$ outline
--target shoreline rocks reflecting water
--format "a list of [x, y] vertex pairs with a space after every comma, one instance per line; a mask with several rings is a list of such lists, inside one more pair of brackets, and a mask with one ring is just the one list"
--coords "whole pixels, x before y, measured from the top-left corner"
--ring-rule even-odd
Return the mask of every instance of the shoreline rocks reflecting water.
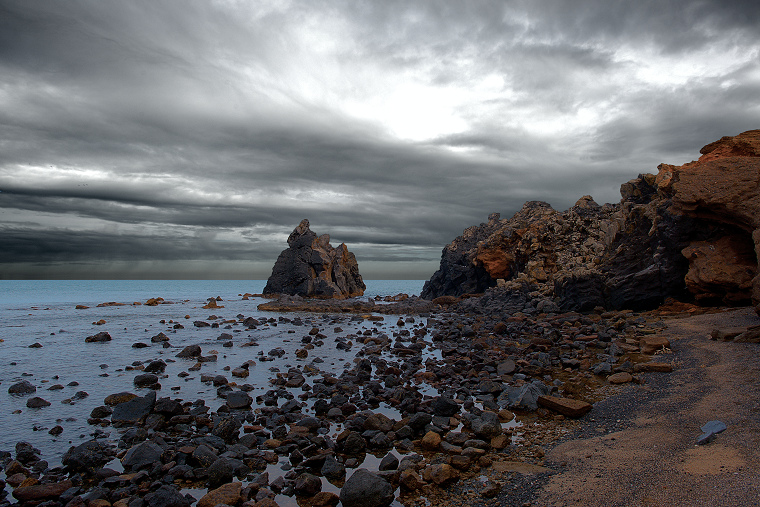
[[[21, 443], [2, 456], [8, 499], [31, 505], [165, 505], [215, 505], [219, 497], [234, 505], [332, 505], [359, 496], [409, 505], [478, 482], [478, 478], [514, 463], [542, 467], [543, 446], [567, 433], [572, 417], [582, 417], [612, 384], [606, 378], [623, 373], [638, 383], [644, 370], [665, 370], [672, 365], [642, 352], [666, 355], [665, 342], [652, 339], [662, 327], [656, 315], [629, 312], [561, 313], [530, 286], [489, 289], [485, 294], [445, 300], [441, 304], [400, 295], [371, 302], [296, 299], [276, 299], [277, 312], [264, 316], [185, 316], [208, 325], [176, 329], [170, 319], [150, 347], [167, 352], [161, 357], [125, 366], [122, 389], [106, 396], [86, 416], [95, 439], [73, 446], [63, 457], [61, 466], [45, 461], [32, 445]], [[177, 398], [172, 384], [198, 374], [214, 398]], [[257, 332], [278, 331], [282, 347], [256, 348]], [[212, 333], [220, 338], [182, 345], [171, 345], [184, 333]], [[495, 478], [477, 487], [479, 499], [498, 495], [504, 482]], [[245, 373], [266, 371], [268, 363], [282, 365], [267, 373], [268, 386], [249, 384]], [[219, 350], [236, 351], [238, 363], [218, 368]], [[8, 387], [31, 399], [34, 382]], [[111, 341], [91, 341], [85, 347], [108, 347], [123, 339], [114, 333]]]

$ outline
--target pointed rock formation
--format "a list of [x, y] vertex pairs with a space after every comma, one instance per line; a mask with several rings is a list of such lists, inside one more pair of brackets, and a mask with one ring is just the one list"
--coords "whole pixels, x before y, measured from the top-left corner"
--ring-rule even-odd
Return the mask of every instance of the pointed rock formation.
[[366, 287], [359, 272], [355, 256], [342, 244], [335, 248], [330, 245], [330, 237], [326, 234], [318, 236], [310, 230], [308, 220], [304, 218], [289, 236], [288, 241], [289, 248], [280, 254], [264, 289], [263, 294], [279, 294], [298, 295], [304, 297], [342, 298], [361, 296]]

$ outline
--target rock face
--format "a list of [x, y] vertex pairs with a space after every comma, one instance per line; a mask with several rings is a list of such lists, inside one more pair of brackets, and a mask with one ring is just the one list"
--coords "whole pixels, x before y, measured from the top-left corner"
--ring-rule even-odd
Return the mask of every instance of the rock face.
[[613, 309], [643, 309], [655, 307], [669, 297], [707, 304], [745, 304], [751, 301], [760, 312], [760, 278], [758, 274], [758, 256], [760, 252], [760, 129], [725, 138], [703, 147], [700, 160], [680, 166], [661, 164], [657, 175], [644, 174], [622, 185], [620, 203], [600, 206], [587, 195], [566, 211], [560, 213], [544, 202], [528, 202], [511, 219], [501, 219], [498, 214], [491, 214], [487, 223], [469, 228], [443, 250], [440, 268], [425, 285], [421, 296], [427, 299], [481, 292], [498, 284], [509, 285], [513, 282], [534, 284], [544, 297], [552, 297], [562, 310], [590, 310], [598, 306]]
[[264, 289], [264, 294], [284, 294], [308, 297], [342, 298], [361, 296], [366, 287], [359, 272], [355, 256], [342, 244], [336, 248], [331, 247], [329, 234], [318, 236], [309, 229], [309, 221], [304, 218], [287, 239], [289, 247], [280, 254]]

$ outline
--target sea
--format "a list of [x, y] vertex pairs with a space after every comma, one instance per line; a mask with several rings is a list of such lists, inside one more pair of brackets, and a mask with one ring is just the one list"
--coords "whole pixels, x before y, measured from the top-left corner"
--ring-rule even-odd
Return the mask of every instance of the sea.
[[[200, 373], [224, 375], [230, 380], [253, 385], [253, 398], [271, 389], [270, 378], [295, 366], [312, 363], [322, 371], [338, 374], [352, 364], [357, 348], [347, 352], [336, 350], [334, 328], [340, 327], [342, 334], [359, 333], [374, 325], [387, 326], [388, 335], [397, 319], [386, 317], [384, 322], [353, 321], [347, 315], [327, 328], [325, 315], [301, 314], [305, 327], [273, 322], [249, 331], [239, 323], [241, 316], [279, 320], [281, 314], [259, 311], [256, 306], [268, 300], [258, 297], [243, 298], [244, 294], [260, 294], [266, 282], [262, 280], [0, 280], [0, 450], [13, 452], [16, 441], [30, 442], [52, 466], [60, 465], [60, 458], [68, 449], [94, 437], [118, 440], [116, 429], [88, 424], [89, 415], [109, 394], [128, 391], [143, 395], [146, 390], [134, 388], [133, 379], [140, 367], [157, 358], [168, 363], [159, 395], [191, 401], [202, 399], [214, 411], [225, 401], [217, 396], [216, 387], [200, 380]], [[424, 283], [420, 280], [369, 280], [363, 299], [400, 294], [419, 295]], [[195, 362], [175, 358], [183, 346], [200, 343], [204, 355], [217, 355], [217, 361], [203, 364], [201, 371], [182, 376]], [[306, 359], [296, 359], [295, 350], [302, 347], [301, 339], [314, 325], [330, 332], [325, 345], [312, 350]], [[36, 392], [24, 397], [8, 393], [10, 386], [26, 379], [37, 388]], [[229, 371], [250, 360], [257, 362], [247, 379], [233, 379]], [[86, 343], [85, 338], [102, 331], [108, 332], [113, 340], [103, 343]], [[170, 349], [150, 341], [160, 331], [170, 336]], [[27, 408], [27, 400], [37, 395], [51, 404], [41, 408]], [[209, 298], [218, 298], [218, 309], [202, 309]], [[135, 304], [162, 297], [166, 303], [156, 306]], [[194, 327], [194, 321], [218, 323], [218, 327]], [[278, 347], [286, 351], [282, 357], [269, 356], [268, 352]], [[48, 433], [55, 426], [62, 426], [63, 432], [57, 436]], [[232, 335], [232, 339], [218, 340], [222, 333]], [[144, 348], [133, 348], [137, 342], [149, 345]], [[118, 305], [97, 306], [111, 301]], [[263, 356], [273, 361], [259, 361]]]

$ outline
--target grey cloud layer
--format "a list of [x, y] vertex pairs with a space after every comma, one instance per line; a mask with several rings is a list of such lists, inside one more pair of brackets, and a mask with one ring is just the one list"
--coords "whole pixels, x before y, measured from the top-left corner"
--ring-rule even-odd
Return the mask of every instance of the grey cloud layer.
[[[30, 276], [35, 262], [65, 276], [67, 263], [192, 260], [273, 263], [290, 230], [306, 216], [315, 230], [347, 243], [360, 259], [384, 265], [374, 276], [392, 276], [394, 262], [420, 265], [418, 277], [428, 278], [443, 245], [494, 210], [508, 216], [526, 200], [545, 200], [562, 209], [586, 193], [603, 202], [617, 200], [618, 185], [642, 172], [654, 171], [658, 162], [682, 163], [696, 157], [699, 147], [720, 137], [756, 127], [760, 111], [760, 9], [756, 2], [690, 2], [562, 1], [409, 3], [405, 2], [127, 2], [103, 1], [37, 2], [5, 0], [0, 7], [0, 276]], [[452, 117], [452, 127], [436, 125], [439, 108], [419, 106], [429, 94], [441, 93], [441, 123]], [[401, 139], [395, 130], [419, 124], [433, 134]], [[268, 275], [262, 268], [243, 277]]]

